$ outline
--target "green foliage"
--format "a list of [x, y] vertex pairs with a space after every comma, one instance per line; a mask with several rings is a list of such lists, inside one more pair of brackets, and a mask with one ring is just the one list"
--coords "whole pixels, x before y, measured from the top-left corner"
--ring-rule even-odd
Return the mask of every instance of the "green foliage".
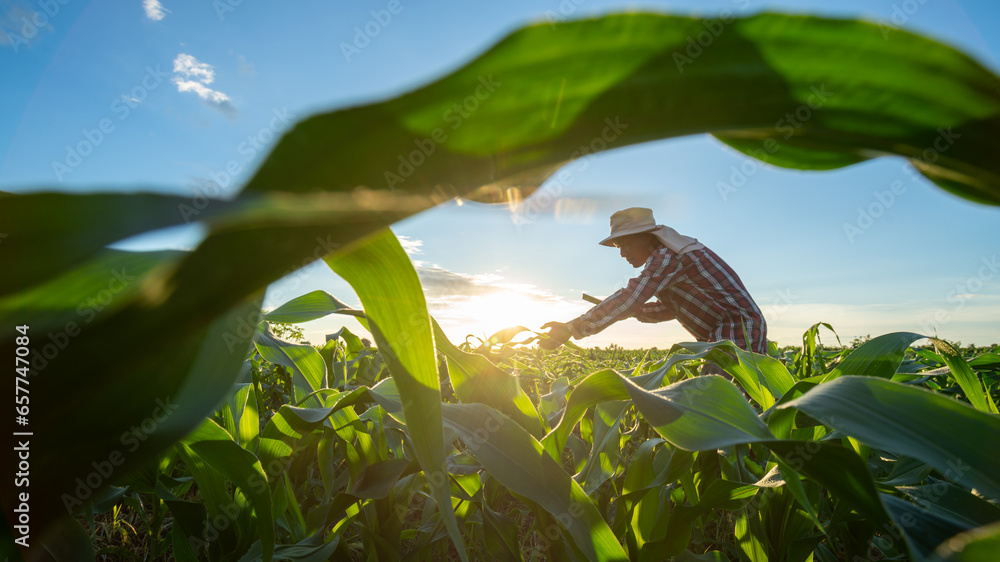
[[278, 322], [271, 322], [269, 325], [273, 334], [278, 338], [286, 341], [295, 342], [302, 342], [305, 338], [303, 328], [293, 324]]
[[[997, 541], [992, 511], [970, 519], [913, 491], [941, 480], [963, 506], [978, 494], [997, 502], [993, 455], [972, 451], [971, 436], [995, 437], [996, 353], [969, 358], [939, 339], [934, 350], [908, 350], [918, 334], [887, 334], [837, 352], [806, 344], [801, 356], [748, 354], [725, 342], [643, 355], [608, 349], [609, 360], [573, 347], [550, 354], [512, 342], [516, 332], [457, 348], [435, 333], [414, 270], [387, 225], [456, 196], [492, 202], [527, 195], [598, 136], [615, 147], [702, 132], [772, 164], [803, 169], [831, 169], [880, 155], [901, 155], [936, 185], [968, 200], [1000, 205], [1000, 164], [995, 155], [1000, 123], [999, 78], [957, 50], [900, 30], [890, 42], [870, 23], [768, 14], [734, 20], [698, 60], [679, 68], [675, 55], [706, 23], [700, 19], [626, 13], [596, 19], [524, 27], [451, 75], [395, 99], [309, 117], [286, 135], [236, 199], [193, 210], [185, 198], [134, 193], [0, 195], [5, 267], [18, 274], [0, 278], [0, 316], [8, 326], [31, 325], [33, 375], [45, 383], [32, 386], [33, 471], [32, 516], [43, 548], [92, 557], [70, 512], [86, 519], [118, 502], [151, 508], [145, 532], [158, 555], [167, 539], [177, 560], [376, 558], [471, 558], [606, 559], [818, 558], [891, 557], [971, 559]], [[260, 317], [263, 289], [283, 274], [321, 257], [360, 294], [364, 312], [317, 291]], [[277, 338], [267, 323], [302, 322], [332, 313], [356, 315], [374, 335], [377, 351], [346, 331], [320, 349]], [[140, 233], [189, 221], [194, 216], [209, 232], [196, 251], [135, 253], [108, 250], [106, 245]], [[442, 111], [481, 87], [489, 98], [420, 165], [398, 169], [398, 159], [440, 129]], [[776, 116], [816, 103], [819, 87], [823, 106], [775, 152], [762, 152]], [[895, 441], [890, 423], [867, 429], [860, 411], [887, 414], [927, 429]], [[721, 364], [753, 402], [728, 381], [693, 377], [706, 359]], [[98, 312], [81, 314], [81, 300], [108, 287], [116, 279], [111, 301]], [[963, 139], [927, 159], [927, 147], [938, 147], [943, 123]], [[958, 439], [930, 430], [937, 414], [963, 427]], [[848, 414], [845, 387], [861, 396], [865, 409]], [[945, 467], [960, 460], [971, 468], [950, 475]], [[15, 505], [12, 487], [2, 487], [3, 505]], [[14, 357], [14, 342], [4, 339], [2, 354]], [[56, 351], [39, 354], [47, 333]], [[80, 367], [100, 365], [91, 376], [80, 377]]]
[[[977, 436], [1000, 434], [997, 418], [941, 394], [886, 379], [881, 370], [896, 370], [925, 351], [907, 347], [914, 336], [890, 333], [865, 345], [886, 352], [887, 341], [903, 347], [884, 356], [889, 363], [871, 362], [871, 350], [842, 348], [837, 360], [809, 374], [825, 383], [796, 382], [767, 412], [723, 378], [695, 376], [704, 357], [727, 346], [687, 344], [662, 358], [650, 351], [599, 350], [543, 352], [532, 346], [535, 336], [510, 344], [525, 329], [517, 326], [508, 337], [492, 337], [473, 354], [461, 351], [435, 328], [436, 347], [460, 403], [440, 403], [448, 453], [444, 471], [422, 471], [410, 436], [413, 422], [398, 387], [399, 357], [392, 357], [373, 375], [363, 361], [386, 353], [362, 346], [347, 328], [320, 350], [327, 373], [344, 370], [297, 404], [317, 399], [316, 407], [295, 405], [295, 391], [287, 386], [280, 402], [262, 403], [267, 379], [280, 368], [256, 354], [247, 360], [253, 381], [238, 384], [215, 415], [164, 459], [146, 487], [131, 483], [123, 493], [162, 510], [148, 515], [155, 538], [165, 534], [163, 515], [169, 511], [175, 520], [173, 551], [189, 547], [193, 556], [214, 560], [236, 551], [262, 557], [261, 510], [249, 497], [257, 473], [257, 502], [271, 498], [277, 556], [362, 558], [361, 552], [376, 552], [379, 559], [440, 557], [454, 552], [433, 487], [444, 489], [460, 530], [459, 548], [476, 560], [492, 553], [511, 559], [557, 560], [574, 553], [592, 560], [760, 556], [770, 560], [806, 560], [810, 556], [933, 556], [958, 540], [987, 545], [1000, 510], [971, 491], [996, 499], [1000, 493], [991, 468], [1000, 460]], [[289, 303], [291, 309], [310, 301], [328, 303], [303, 314], [337, 313], [355, 316], [384, 343], [384, 336], [369, 317], [328, 295], [312, 293]], [[951, 372], [937, 376], [944, 387], [957, 387], [961, 365], [986, 364], [979, 358], [951, 357]], [[601, 370], [570, 380], [564, 374], [570, 360]], [[817, 350], [805, 345], [788, 358], [788, 366], [800, 365]], [[940, 372], [943, 361], [922, 364], [926, 372]], [[258, 339], [258, 347], [288, 345], [272, 339]], [[735, 377], [743, 367], [732, 360], [727, 368]], [[263, 322], [257, 336], [269, 333]]]

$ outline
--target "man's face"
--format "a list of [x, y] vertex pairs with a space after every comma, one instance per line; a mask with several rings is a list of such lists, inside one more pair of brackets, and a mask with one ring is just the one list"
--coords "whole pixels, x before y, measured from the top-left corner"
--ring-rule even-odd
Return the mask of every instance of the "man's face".
[[620, 249], [620, 255], [627, 260], [630, 265], [635, 268], [642, 267], [652, 254], [653, 250], [653, 246], [649, 242], [648, 235], [642, 234], [622, 237], [615, 241], [615, 246]]

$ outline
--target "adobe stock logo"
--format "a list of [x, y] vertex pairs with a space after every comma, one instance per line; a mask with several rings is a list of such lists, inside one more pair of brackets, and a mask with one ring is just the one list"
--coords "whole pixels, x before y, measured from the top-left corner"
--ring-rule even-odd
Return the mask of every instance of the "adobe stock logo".
[[339, 46], [348, 65], [352, 62], [352, 58], [360, 55], [365, 48], [369, 46], [374, 39], [379, 36], [383, 29], [389, 26], [393, 20], [393, 16], [400, 14], [404, 8], [399, 0], [389, 0], [384, 9], [368, 11], [372, 18], [362, 25], [354, 27], [355, 34], [351, 43], [342, 40]]
[[[424, 138], [417, 137], [413, 139], [413, 143], [416, 148], [405, 154], [397, 154], [397, 162], [396, 173], [388, 169], [384, 171], [384, 178], [389, 189], [393, 190], [397, 184], [404, 182], [423, 164], [434, 154], [439, 145], [447, 141], [450, 134], [442, 127], [436, 127]], [[502, 83], [493, 79], [493, 74], [484, 76], [480, 75], [477, 80], [476, 85], [467, 96], [456, 102], [442, 113], [441, 120], [451, 126], [450, 131], [455, 131], [485, 103]]]
[[[865, 206], [857, 208], [858, 214], [854, 221], [844, 222], [842, 226], [845, 235], [850, 243], [854, 244], [859, 236], [863, 235], [873, 227], [878, 219], [884, 215], [896, 202], [898, 197], [906, 193], [906, 187], [901, 180], [894, 180], [889, 186], [889, 190], [876, 190], [871, 193], [875, 200]], [[937, 128], [937, 134], [932, 143], [910, 160], [914, 165], [925, 164], [932, 164], [960, 138], [961, 134], [952, 131], [952, 126]], [[921, 177], [915, 168], [904, 163], [902, 170], [909, 175], [912, 181], [917, 181]]]
[[[73, 144], [65, 145], [65, 154], [62, 160], [52, 160], [51, 168], [58, 181], [63, 181], [64, 177], [74, 171], [111, 135], [116, 131], [116, 123], [109, 117], [104, 117], [98, 121], [93, 129], [85, 128], [81, 130], [82, 139]], [[125, 121], [132, 114], [132, 110], [138, 107], [152, 91], [158, 88], [170, 74], [162, 71], [158, 64], [155, 68], [147, 65], [143, 76], [133, 88], [110, 101], [109, 111], [117, 116], [119, 122]]]
[[[25, 6], [10, 2], [5, 3], [4, 9], [6, 18], [12, 20], [21, 15], [20, 19], [15, 23], [10, 21], [17, 30], [17, 24], [21, 24], [19, 29], [20, 33], [12, 32], [6, 32], [6, 41], [13, 49], [15, 54], [20, 53], [20, 45], [29, 45], [30, 40], [37, 36], [40, 30], [51, 29], [51, 23], [61, 11], [63, 6], [67, 5], [71, 0], [36, 0], [37, 5], [42, 11], [28, 9], [24, 10]], [[28, 4], [26, 1], [21, 4]]]

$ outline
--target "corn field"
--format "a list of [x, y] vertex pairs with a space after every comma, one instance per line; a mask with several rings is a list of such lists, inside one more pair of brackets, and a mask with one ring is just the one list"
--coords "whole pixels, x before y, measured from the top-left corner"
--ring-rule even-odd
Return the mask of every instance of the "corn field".
[[[323, 292], [306, 295], [270, 313], [257, 331], [243, 379], [236, 383], [223, 406], [146, 473], [144, 481], [111, 488], [93, 509], [105, 513], [118, 503], [133, 506], [141, 516], [120, 539], [104, 524], [99, 554], [127, 552], [126, 545], [180, 560], [225, 559], [227, 555], [262, 556], [255, 503], [239, 491], [267, 479], [270, 489], [276, 558], [292, 560], [444, 559], [505, 560], [613, 559], [666, 560], [852, 560], [969, 558], [1000, 517], [1000, 510], [971, 475], [984, 460], [978, 436], [989, 435], [996, 411], [991, 389], [1000, 377], [1000, 348], [984, 349], [967, 361], [949, 343], [934, 339], [930, 348], [909, 348], [919, 334], [887, 334], [852, 349], [817, 346], [818, 324], [805, 334], [802, 348], [760, 357], [726, 344], [681, 344], [667, 352], [565, 349], [557, 354], [527, 346], [538, 337], [517, 326], [475, 344], [454, 345], [436, 328], [445, 437], [445, 461], [439, 472], [420, 471], [398, 388], [392, 376], [394, 359], [365, 344], [346, 327], [322, 348], [282, 341], [272, 335], [267, 319], [302, 320], [329, 313], [364, 315]], [[449, 494], [461, 538], [459, 555], [430, 493], [434, 477]], [[752, 397], [749, 403], [733, 384], [720, 377], [697, 377], [702, 362], [718, 360]], [[967, 441], [939, 452], [930, 439], [954, 435], [961, 427], [970, 431]], [[231, 461], [237, 457], [253, 465], [247, 476]], [[235, 494], [227, 492], [226, 481], [241, 486]], [[987, 412], [977, 411], [968, 401], [982, 402]]]
[[[788, 168], [825, 170], [889, 155], [904, 157], [935, 186], [979, 204], [1000, 205], [1000, 78], [949, 46], [900, 30], [889, 43], [871, 23], [769, 13], [740, 19], [681, 74], [672, 55], [705, 21], [652, 14], [624, 14], [521, 28], [452, 74], [396, 98], [308, 117], [288, 132], [236, 198], [202, 201], [138, 192], [0, 194], [5, 274], [0, 279], [3, 354], [16, 357], [28, 435], [6, 450], [5, 463], [14, 475], [30, 444], [30, 477], [1, 491], [7, 521], [4, 554], [12, 559], [337, 560], [994, 560], [1000, 538], [1000, 420], [996, 403], [998, 349], [965, 352], [932, 334], [887, 333], [848, 349], [820, 345], [821, 323], [806, 331], [801, 348], [757, 356], [727, 342], [678, 344], [667, 352], [586, 351], [572, 346], [550, 354], [531, 346], [540, 336], [517, 326], [479, 342], [451, 343], [431, 316], [413, 266], [389, 225], [455, 197], [497, 203], [528, 196], [616, 117], [629, 126], [619, 145], [707, 132], [746, 155]], [[355, 310], [325, 291], [310, 292], [266, 313], [260, 307], [267, 284], [318, 258], [351, 285], [363, 306]], [[441, 112], [492, 79], [506, 85], [419, 165], [402, 171], [396, 158], [433, 139]], [[843, 92], [771, 155], [759, 151], [770, 117], [803, 105], [816, 83]], [[117, 240], [194, 220], [209, 232], [194, 251], [128, 252], [106, 248]], [[375, 341], [369, 346], [347, 328], [321, 348], [282, 340], [273, 328], [333, 315], [352, 315]], [[922, 156], [946, 124], [963, 133], [963, 141], [931, 161]], [[80, 298], [106, 290], [110, 300], [82, 316]], [[695, 376], [706, 360], [717, 363], [733, 378]]]

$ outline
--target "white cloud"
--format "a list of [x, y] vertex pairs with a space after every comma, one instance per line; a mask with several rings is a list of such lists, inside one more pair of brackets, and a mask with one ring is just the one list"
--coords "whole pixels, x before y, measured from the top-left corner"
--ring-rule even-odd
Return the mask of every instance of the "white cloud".
[[229, 97], [224, 93], [208, 88], [201, 82], [184, 80], [175, 78], [174, 82], [176, 83], [180, 92], [193, 91], [201, 98], [211, 104], [217, 104], [229, 101]]
[[406, 236], [398, 236], [399, 241], [405, 251], [409, 255], [419, 254], [422, 253], [421, 248], [423, 244], [422, 240], [412, 239]]
[[193, 56], [183, 53], [178, 55], [174, 61], [174, 75], [172, 80], [177, 86], [179, 92], [193, 92], [207, 104], [232, 118], [238, 114], [238, 110], [233, 105], [229, 96], [221, 91], [214, 90], [208, 87], [214, 80], [214, 68], [209, 64], [200, 62]]
[[170, 11], [166, 10], [158, 0], [143, 0], [143, 8], [148, 19], [155, 21], [161, 20], [165, 17], [165, 13]]
[[212, 66], [198, 61], [195, 57], [183, 53], [178, 55], [174, 61], [174, 73], [188, 78], [192, 78], [207, 85], [214, 81], [214, 70]]

